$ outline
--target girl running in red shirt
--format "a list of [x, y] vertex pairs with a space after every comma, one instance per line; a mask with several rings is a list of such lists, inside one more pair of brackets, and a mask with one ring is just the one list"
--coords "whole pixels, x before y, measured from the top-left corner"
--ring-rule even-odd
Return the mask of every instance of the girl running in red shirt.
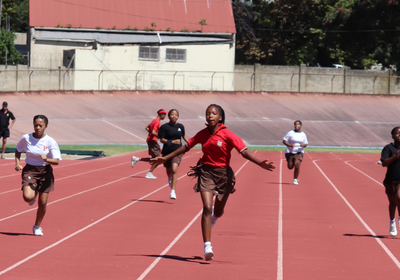
[[[193, 173], [188, 175], [194, 175], [199, 178], [194, 188], [196, 192], [200, 192], [203, 205], [203, 210], [201, 222], [204, 245], [204, 255], [206, 260], [212, 260], [214, 255], [211, 244], [211, 229], [219, 218], [224, 214], [224, 210], [229, 194], [234, 192], [235, 176], [233, 171], [230, 166], [231, 151], [234, 148], [245, 158], [265, 169], [272, 171], [276, 167], [273, 163], [266, 160], [262, 161], [247, 151], [247, 147], [242, 140], [224, 125], [225, 115], [224, 111], [219, 105], [211, 104], [206, 111], [206, 115], [207, 127], [197, 133], [194, 137], [189, 139], [186, 145], [165, 156], [151, 160], [160, 164], [165, 162], [176, 156], [189, 150], [197, 144], [202, 144], [203, 156], [200, 163], [193, 169]], [[214, 208], [213, 205], [214, 195], [216, 196]]]

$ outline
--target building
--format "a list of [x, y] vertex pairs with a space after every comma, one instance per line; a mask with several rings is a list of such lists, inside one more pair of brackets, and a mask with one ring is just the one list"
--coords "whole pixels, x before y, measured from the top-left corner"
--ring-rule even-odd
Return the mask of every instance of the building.
[[30, 30], [28, 36], [29, 60], [31, 69], [63, 69], [63, 73], [65, 89], [81, 90], [104, 89], [125, 89], [202, 90], [234, 90], [233, 80], [235, 49], [235, 27], [231, 1], [225, 0], [122, 0], [115, 1], [103, 0], [94, 1], [86, 0], [66, 0], [62, 1], [46, 0], [30, 0]]

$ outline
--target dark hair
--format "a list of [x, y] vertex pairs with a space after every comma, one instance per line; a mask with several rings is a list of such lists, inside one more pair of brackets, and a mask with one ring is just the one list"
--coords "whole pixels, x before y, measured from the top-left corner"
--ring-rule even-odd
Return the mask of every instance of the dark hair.
[[393, 128], [391, 132], [392, 137], [393, 136], [396, 130], [396, 129], [400, 128], [398, 125], [397, 127]]
[[158, 115], [160, 115], [160, 112], [165, 110], [161, 109], [159, 109], [157, 112]]
[[178, 115], [179, 118], [179, 111], [176, 109], [172, 109], [171, 110], [170, 109], [168, 113], [168, 117], [173, 113], [171, 112], [176, 111]]
[[210, 107], [216, 107], [219, 111], [221, 118], [222, 119], [218, 122], [224, 124], [225, 122], [225, 113], [221, 106], [220, 106], [216, 104], [211, 104], [207, 107], [206, 112], [207, 112]]
[[43, 119], [47, 127], [48, 123], [48, 118], [44, 115], [36, 115], [35, 117], [34, 115], [33, 122], [34, 123], [36, 119]]
[[298, 122], [302, 127], [302, 122], [299, 120], [297, 120], [293, 123], [296, 124]]

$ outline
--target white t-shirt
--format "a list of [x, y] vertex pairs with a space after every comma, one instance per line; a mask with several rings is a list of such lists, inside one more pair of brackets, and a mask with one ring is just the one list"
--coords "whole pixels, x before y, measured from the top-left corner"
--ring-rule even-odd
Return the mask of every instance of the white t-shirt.
[[283, 138], [283, 140], [284, 140], [290, 144], [290, 145], [295, 144], [295, 146], [294, 148], [290, 147], [287, 147], [285, 151], [285, 153], [291, 153], [295, 154], [300, 152], [304, 154], [304, 150], [301, 146], [300, 148], [300, 144], [308, 144], [308, 142], [307, 137], [305, 133], [301, 131], [302, 132], [295, 132], [294, 130], [290, 130]]
[[32, 134], [26, 134], [22, 136], [22, 137], [18, 143], [17, 142], [16, 148], [18, 152], [26, 152], [26, 157], [25, 162], [30, 165], [35, 166], [45, 166], [49, 164], [49, 163], [43, 161], [40, 155], [45, 153], [48, 159], [57, 159], [61, 160], [61, 153], [58, 145], [54, 139], [46, 134], [45, 136], [39, 139], [35, 138]]

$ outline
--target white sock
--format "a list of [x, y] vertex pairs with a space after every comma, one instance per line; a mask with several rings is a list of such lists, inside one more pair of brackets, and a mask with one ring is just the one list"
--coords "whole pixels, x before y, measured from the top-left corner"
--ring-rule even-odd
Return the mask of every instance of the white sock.
[[211, 242], [205, 242], [204, 245], [204, 247], [211, 246]]
[[395, 219], [394, 219], [389, 222], [392, 224], [396, 223], [395, 222]]

